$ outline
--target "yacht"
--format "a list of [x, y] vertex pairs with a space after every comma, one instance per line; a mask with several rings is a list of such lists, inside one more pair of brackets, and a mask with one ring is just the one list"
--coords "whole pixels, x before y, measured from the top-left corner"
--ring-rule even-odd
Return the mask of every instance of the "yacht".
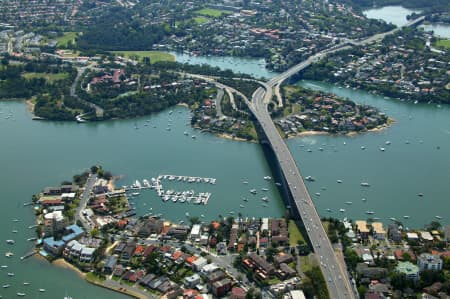
[[280, 186], [282, 186], [282, 184], [278, 182], [276, 182], [275, 185]]
[[402, 217], [405, 219], [409, 219], [411, 217], [407, 215], [406, 215]]
[[240, 208], [244, 208], [244, 204], [243, 206], [241, 203]]
[[269, 176], [264, 176], [264, 180], [270, 180], [273, 179]]
[[342, 208], [339, 210], [341, 213], [345, 212], [345, 209]]
[[16, 243], [15, 242], [15, 241], [11, 239], [6, 240], [7, 243], [11, 245]]
[[9, 288], [10, 286], [10, 284], [7, 284], [3, 285], [3, 288]]
[[385, 151], [385, 148], [384, 147], [380, 147], [379, 150], [383, 152]]
[[242, 200], [247, 202], [249, 200], [246, 198], [242, 198], [244, 199]]
[[365, 150], [366, 149], [365, 146], [361, 146], [361, 150]]
[[326, 210], [327, 212], [331, 212], [333, 211], [329, 208], [327, 208]]
[[386, 145], [390, 145], [392, 143], [390, 141], [386, 141], [385, 143]]
[[320, 146], [319, 151], [323, 151], [324, 149], [321, 147]]
[[397, 221], [397, 219], [393, 217], [388, 218], [392, 221]]
[[440, 220], [444, 218], [441, 216], [435, 216], [435, 218]]
[[15, 274], [11, 272], [7, 273], [8, 276], [13, 277]]
[[350, 201], [344, 202], [348, 205], [351, 205], [353, 203]]
[[5, 256], [9, 258], [15, 255], [13, 254], [15, 253], [10, 252], [6, 252], [5, 255]]
[[189, 212], [186, 212], [185, 215], [187, 217], [189, 217]]
[[365, 198], [360, 199], [365, 202], [366, 201], [368, 200]]
[[364, 187], [369, 187], [370, 185], [370, 184], [366, 182], [362, 182], [360, 185]]
[[196, 136], [194, 135], [191, 136], [192, 139], [196, 139]]
[[321, 194], [318, 192], [315, 193], [316, 196], [320, 196]]
[[248, 184], [248, 181], [242, 181], [243, 184]]
[[184, 131], [184, 135], [187, 136], [190, 134], [186, 131]]
[[422, 193], [418, 193], [417, 196], [422, 197], [425, 195]]
[[257, 194], [257, 190], [256, 189], [252, 189], [251, 188], [250, 193], [255, 194]]
[[269, 198], [267, 197], [262, 197], [262, 200], [266, 202], [268, 202]]
[[373, 211], [366, 211], [366, 214], [371, 215], [375, 214], [374, 213]]
[[339, 179], [338, 181], [337, 179], [337, 183], [342, 183], [343, 181]]
[[261, 190], [266, 192], [270, 190], [267, 188], [262, 188]]
[[40, 287], [39, 292], [45, 292], [46, 290], [42, 288], [41, 289]]
[[30, 283], [28, 282], [24, 282], [23, 285], [30, 285]]
[[27, 294], [19, 292], [18, 292], [16, 294], [18, 295], [16, 296], [23, 297]]

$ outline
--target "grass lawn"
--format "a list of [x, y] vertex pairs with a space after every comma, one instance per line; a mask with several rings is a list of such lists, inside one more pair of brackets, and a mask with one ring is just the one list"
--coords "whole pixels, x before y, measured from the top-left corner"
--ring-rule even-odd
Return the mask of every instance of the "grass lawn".
[[443, 48], [450, 49], [450, 39], [441, 39], [436, 42], [436, 46], [439, 47]]
[[160, 51], [112, 51], [112, 53], [122, 56], [125, 56], [126, 58], [130, 58], [134, 57], [142, 61], [144, 57], [149, 57], [151, 62], [151, 63], [155, 63], [159, 61], [175, 61], [175, 56], [169, 53]]
[[197, 16], [199, 17], [195, 17], [193, 18], [195, 22], [199, 25], [203, 24], [208, 22], [209, 20], [208, 18], [201, 16]]
[[67, 72], [57, 73], [41, 73], [29, 72], [22, 74], [22, 76], [27, 79], [40, 78], [44, 78], [46, 81], [51, 83], [60, 80], [67, 79], [69, 75]]
[[197, 14], [206, 16], [211, 17], [217, 18], [225, 14], [225, 15], [232, 14], [232, 12], [225, 10], [212, 9], [208, 8], [204, 8], [195, 12]]
[[290, 220], [288, 225], [289, 239], [290, 246], [294, 246], [298, 245], [298, 241], [301, 240], [305, 241], [295, 222], [296, 221]]
[[64, 31], [63, 36], [56, 38], [58, 48], [63, 48], [67, 47], [69, 42], [72, 41], [72, 43], [75, 43], [75, 39], [78, 33], [76, 32], [65, 32]]
[[300, 267], [302, 272], [304, 273], [311, 270], [313, 266], [317, 265], [317, 263], [315, 259], [314, 254], [311, 254], [307, 256], [300, 256]]

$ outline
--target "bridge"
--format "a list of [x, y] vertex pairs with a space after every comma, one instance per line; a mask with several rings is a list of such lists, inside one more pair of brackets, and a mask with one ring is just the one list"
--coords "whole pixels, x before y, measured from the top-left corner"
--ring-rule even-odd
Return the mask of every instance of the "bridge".
[[[326, 281], [330, 298], [357, 298], [349, 279], [345, 264], [343, 260], [339, 261], [332, 245], [327, 236], [299, 169], [287, 146], [272, 120], [268, 110], [268, 104], [272, 101], [274, 93], [277, 98], [278, 106], [282, 107], [283, 103], [279, 89], [282, 83], [287, 79], [329, 54], [356, 46], [366, 45], [381, 40], [386, 36], [397, 32], [402, 28], [396, 28], [391, 31], [375, 35], [360, 41], [345, 40], [341, 43], [321, 51], [266, 82], [253, 93], [249, 108], [256, 120], [264, 143], [268, 145], [278, 163], [279, 172], [287, 195], [287, 202], [296, 219], [301, 219], [303, 223], [310, 242], [319, 260], [322, 272]], [[414, 26], [423, 21], [424, 16], [405, 24], [405, 27]]]

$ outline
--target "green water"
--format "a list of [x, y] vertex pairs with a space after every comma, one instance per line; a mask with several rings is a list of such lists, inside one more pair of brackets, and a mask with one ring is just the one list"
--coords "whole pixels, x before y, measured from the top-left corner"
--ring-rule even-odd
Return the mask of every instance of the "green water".
[[[340, 96], [347, 97], [359, 103], [368, 104], [379, 108], [396, 121], [392, 126], [381, 131], [365, 133], [351, 137], [343, 136], [312, 136], [288, 140], [289, 146], [304, 176], [310, 175], [316, 178], [316, 182], [306, 182], [320, 214], [341, 218], [367, 219], [366, 211], [375, 211], [374, 217], [379, 217], [385, 223], [389, 223], [392, 216], [412, 228], [418, 228], [435, 219], [435, 216], [443, 216], [441, 223], [450, 223], [450, 219], [448, 215], [450, 187], [450, 108], [446, 106], [439, 107], [435, 104], [412, 104], [369, 94], [363, 91], [341, 88], [333, 85], [317, 82], [304, 81], [299, 83], [303, 86], [335, 93]], [[360, 182], [367, 182], [372, 186], [366, 187], [360, 186]], [[380, 147], [385, 147], [385, 152], [380, 151]], [[424, 197], [419, 197], [418, 193], [423, 193]], [[344, 214], [338, 211], [345, 208]], [[347, 200], [353, 203], [350, 205], [346, 204]], [[344, 183], [336, 183], [340, 179]], [[335, 212], [327, 212], [328, 208]], [[404, 219], [405, 214], [410, 219]], [[318, 191], [320, 196], [314, 195]], [[390, 141], [390, 145], [385, 144]]]
[[[188, 124], [189, 110], [178, 106], [170, 116], [168, 111], [142, 119], [85, 124], [44, 122], [33, 121], [23, 102], [2, 102], [0, 106], [2, 113], [0, 119], [1, 150], [0, 163], [2, 170], [0, 174], [2, 209], [0, 213], [1, 224], [0, 231], [3, 238], [0, 243], [0, 265], [6, 264], [10, 268], [0, 270], [0, 284], [11, 284], [10, 289], [0, 289], [0, 294], [5, 298], [15, 297], [15, 292], [24, 292], [33, 298], [38, 288], [45, 288], [47, 292], [39, 294], [39, 298], [62, 298], [66, 292], [77, 298], [120, 298], [124, 296], [90, 286], [69, 271], [57, 268], [35, 258], [20, 262], [19, 257], [30, 250], [33, 245], [25, 240], [35, 234], [27, 227], [33, 223], [34, 217], [30, 207], [23, 207], [23, 203], [30, 201], [31, 195], [46, 186], [58, 184], [96, 163], [124, 177], [118, 184], [130, 184], [136, 179], [150, 178], [159, 174], [169, 174], [212, 177], [217, 179], [216, 185], [192, 184], [185, 186], [172, 182], [170, 187], [181, 191], [188, 187], [199, 192], [208, 191], [213, 193], [207, 206], [169, 202], [163, 203], [152, 190], [144, 191], [135, 202], [140, 214], [147, 213], [149, 208], [153, 208], [153, 213], [163, 213], [166, 218], [177, 221], [181, 219], [187, 222], [186, 211], [192, 216], [205, 216], [205, 220], [215, 219], [218, 215], [229, 216], [231, 211], [247, 216], [279, 216], [283, 214], [283, 207], [273, 181], [265, 181], [263, 177], [271, 174], [259, 145], [225, 140], [191, 129]], [[3, 256], [6, 251], [13, 251], [16, 255], [10, 259]], [[262, 196], [269, 196], [268, 207], [263, 207]], [[16, 239], [16, 245], [7, 245], [5, 239]], [[251, 188], [259, 189], [256, 196], [249, 193]], [[7, 272], [15, 272], [15, 277], [7, 278]], [[172, 120], [171, 131], [166, 131], [170, 119]], [[22, 286], [23, 281], [31, 282], [31, 286]], [[13, 114], [9, 120], [3, 117], [8, 114]], [[267, 192], [260, 191], [262, 187], [269, 188]], [[247, 197], [250, 201], [244, 202], [241, 197]], [[247, 180], [250, 184], [244, 185], [242, 180]], [[21, 222], [11, 222], [16, 217]], [[196, 140], [190, 137], [196, 135]], [[20, 232], [12, 233], [16, 229]], [[136, 123], [139, 129], [134, 128]], [[184, 135], [185, 130], [189, 136]]]

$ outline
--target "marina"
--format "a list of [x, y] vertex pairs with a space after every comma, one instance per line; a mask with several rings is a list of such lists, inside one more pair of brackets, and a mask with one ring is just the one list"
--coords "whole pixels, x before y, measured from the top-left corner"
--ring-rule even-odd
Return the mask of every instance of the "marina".
[[143, 179], [142, 182], [136, 180], [130, 187], [126, 186], [122, 186], [124, 190], [134, 192], [126, 194], [128, 198], [138, 197], [141, 193], [134, 191], [143, 189], [150, 189], [155, 190], [157, 194], [162, 200], [164, 202], [172, 201], [172, 202], [200, 204], [206, 205], [208, 202], [212, 194], [209, 192], [197, 192], [192, 189], [181, 191], [176, 191], [172, 189], [165, 190], [162, 183], [165, 179], [170, 182], [179, 182], [192, 184], [195, 183], [201, 183], [215, 185], [217, 180], [214, 178], [196, 177], [190, 176], [168, 175], [160, 175], [155, 178], [151, 178], [151, 180]]

